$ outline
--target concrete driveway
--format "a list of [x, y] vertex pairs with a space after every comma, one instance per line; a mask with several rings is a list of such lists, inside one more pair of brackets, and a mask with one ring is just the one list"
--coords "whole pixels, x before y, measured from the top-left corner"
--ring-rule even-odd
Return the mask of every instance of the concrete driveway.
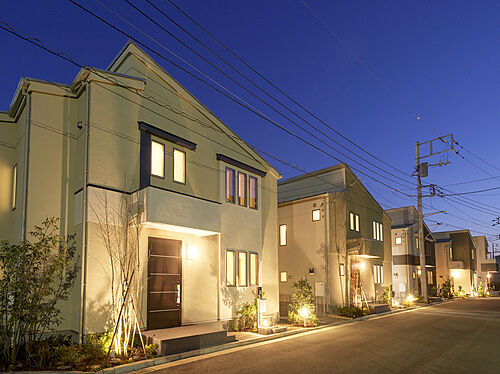
[[178, 373], [399, 373], [500, 373], [500, 298], [460, 300], [359, 322], [326, 329], [278, 340], [216, 353], [172, 363], [149, 369], [148, 372], [171, 374]]

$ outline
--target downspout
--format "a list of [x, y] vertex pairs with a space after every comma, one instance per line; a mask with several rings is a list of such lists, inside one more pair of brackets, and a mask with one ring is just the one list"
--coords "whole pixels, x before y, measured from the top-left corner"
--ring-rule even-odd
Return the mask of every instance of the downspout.
[[25, 91], [26, 105], [27, 111], [25, 129], [25, 153], [24, 188], [23, 210], [22, 233], [22, 240], [26, 242], [27, 234], [27, 222], [28, 200], [28, 187], [29, 171], [30, 149], [30, 143], [31, 121], [31, 93]]
[[82, 233], [83, 238], [82, 255], [82, 272], [81, 295], [81, 303], [80, 326], [80, 340], [82, 343], [84, 339], [85, 325], [86, 299], [87, 262], [88, 232], [88, 227], [87, 223], [88, 217], [88, 172], [89, 150], [89, 133], [90, 111], [90, 89], [89, 82], [85, 81], [86, 99], [85, 130], [84, 162], [83, 173], [83, 195], [82, 202], [83, 210]]
[[324, 230], [325, 236], [324, 240], [325, 242], [325, 272], [326, 280], [325, 284], [326, 308], [325, 313], [330, 313], [330, 289], [329, 266], [329, 250], [330, 244], [329, 240], [330, 236], [329, 213], [330, 213], [329, 204], [329, 195], [325, 196], [327, 197], [323, 197], [323, 204], [325, 208]]

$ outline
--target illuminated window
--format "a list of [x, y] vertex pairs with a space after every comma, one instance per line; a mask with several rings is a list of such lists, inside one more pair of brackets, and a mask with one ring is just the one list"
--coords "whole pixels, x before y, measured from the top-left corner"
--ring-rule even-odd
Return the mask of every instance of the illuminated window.
[[383, 241], [383, 226], [381, 223], [374, 221], [373, 222], [373, 239], [380, 241]]
[[235, 203], [235, 172], [234, 170], [230, 168], [226, 168], [226, 201], [228, 202]]
[[155, 141], [151, 141], [151, 175], [159, 177], [164, 178], [164, 168], [165, 148], [164, 144]]
[[415, 237], [416, 243], [416, 247], [414, 247], [418, 250], [420, 246], [419, 240], [419, 236], [418, 235]]
[[250, 284], [251, 286], [259, 284], [258, 283], [258, 254], [254, 253], [250, 253]]
[[312, 221], [319, 221], [321, 218], [321, 214], [320, 209], [316, 209], [312, 211]]
[[475, 258], [475, 251], [473, 248], [471, 252], [472, 260], [476, 259]]
[[17, 164], [15, 164], [13, 169], [12, 184], [12, 200], [11, 204], [12, 210], [15, 210], [16, 209], [17, 191]]
[[283, 283], [287, 282], [288, 278], [287, 272], [286, 271], [282, 271], [281, 273], [280, 271], [280, 282], [284, 282]]
[[245, 252], [239, 252], [238, 255], [238, 270], [239, 268], [238, 277], [238, 285], [241, 286], [247, 286], [247, 262], [248, 254]]
[[374, 280], [375, 284], [382, 284], [383, 282], [383, 265], [374, 265], [373, 270], [374, 268]]
[[257, 178], [250, 176], [249, 179], [249, 207], [253, 209], [258, 209], [258, 182]]
[[401, 245], [402, 243], [402, 237], [395, 237], [395, 244], [397, 245]]
[[228, 251], [230, 250], [226, 251], [226, 285], [229, 286], [234, 286], [236, 285], [235, 272], [235, 252], [233, 251]]
[[342, 262], [340, 265], [340, 276], [344, 276], [345, 274], [345, 270], [344, 265]]
[[238, 173], [238, 204], [241, 206], [246, 206], [247, 204], [247, 175], [243, 173], [239, 172]]
[[416, 274], [413, 270], [412, 274], [412, 278], [415, 279], [416, 279]]
[[351, 212], [350, 214], [349, 212], [349, 222], [350, 230], [353, 231], [359, 232], [360, 230], [359, 215]]
[[280, 246], [285, 246], [287, 243], [287, 226], [283, 224], [279, 226]]
[[453, 251], [451, 246], [449, 249], [449, 253], [450, 259], [453, 259]]
[[427, 274], [427, 280], [428, 284], [433, 284], [433, 273], [432, 271], [428, 271]]
[[173, 167], [173, 175], [174, 181], [180, 183], [185, 184], [186, 182], [186, 153], [182, 151], [175, 149], [174, 148], [173, 155], [174, 164]]

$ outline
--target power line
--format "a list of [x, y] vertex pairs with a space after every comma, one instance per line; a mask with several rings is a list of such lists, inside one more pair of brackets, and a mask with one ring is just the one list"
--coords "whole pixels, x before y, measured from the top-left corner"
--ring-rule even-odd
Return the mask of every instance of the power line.
[[500, 186], [496, 186], [498, 187], [494, 187], [480, 190], [470, 191], [458, 193], [443, 194], [441, 195], [442, 197], [451, 196], [456, 196], [472, 194], [478, 193], [485, 192], [493, 190], [497, 190], [500, 189]]

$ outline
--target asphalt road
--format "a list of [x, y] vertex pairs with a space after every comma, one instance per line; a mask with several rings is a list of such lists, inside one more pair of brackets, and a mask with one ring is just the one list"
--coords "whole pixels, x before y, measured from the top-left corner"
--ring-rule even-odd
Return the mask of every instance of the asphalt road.
[[260, 344], [231, 352], [225, 351], [197, 358], [186, 363], [176, 362], [154, 371], [159, 374], [192, 373], [338, 373], [500, 373], [500, 297], [475, 300], [458, 300], [408, 312], [395, 314], [318, 331], [311, 333]]

